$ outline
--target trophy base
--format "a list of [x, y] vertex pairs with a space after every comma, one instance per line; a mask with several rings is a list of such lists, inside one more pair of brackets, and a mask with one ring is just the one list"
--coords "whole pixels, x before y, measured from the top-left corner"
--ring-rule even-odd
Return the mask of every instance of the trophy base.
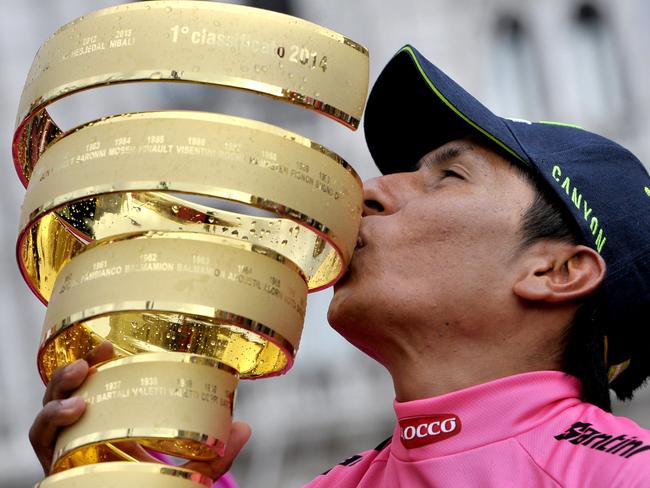
[[[99, 433], [98, 436], [116, 438], [115, 442], [86, 445], [63, 456], [53, 465], [52, 473], [58, 473], [79, 467], [108, 462], [124, 461], [141, 462], [132, 451], [135, 449], [139, 450], [143, 447], [158, 452], [185, 458], [190, 458], [194, 460], [211, 460], [223, 454], [226, 444], [218, 440], [215, 445], [208, 445], [198, 440], [191, 440], [187, 439], [189, 433], [178, 433], [179, 437], [171, 439], [149, 438], [143, 438], [133, 439], [128, 437], [128, 432], [123, 433], [122, 440], [114, 433]], [[146, 451], [142, 451], [146, 457], [150, 456]]]
[[119, 462], [120, 461], [79, 467], [55, 474], [36, 484], [34, 488], [119, 488], [140, 486], [144, 487], [153, 486], [160, 488], [190, 488], [209, 487], [213, 484], [211, 479], [199, 473], [186, 469], [161, 464], [147, 463]]

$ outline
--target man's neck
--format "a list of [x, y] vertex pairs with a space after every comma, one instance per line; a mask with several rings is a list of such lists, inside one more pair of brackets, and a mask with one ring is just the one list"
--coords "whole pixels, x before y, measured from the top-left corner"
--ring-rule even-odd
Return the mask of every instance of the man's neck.
[[397, 401], [402, 402], [433, 397], [460, 390], [489, 381], [530, 371], [545, 370], [560, 370], [559, 366], [556, 362], [547, 360], [539, 361], [530, 360], [524, 361], [515, 361], [507, 357], [496, 357], [490, 358], [466, 355], [455, 360], [442, 362], [436, 361], [408, 361], [402, 360], [396, 362], [395, 367], [387, 367], [392, 377]]

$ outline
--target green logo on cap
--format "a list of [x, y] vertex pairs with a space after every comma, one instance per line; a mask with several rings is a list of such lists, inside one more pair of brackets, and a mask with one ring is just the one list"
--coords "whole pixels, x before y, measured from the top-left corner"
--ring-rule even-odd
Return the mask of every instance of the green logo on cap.
[[646, 196], [647, 194], [650, 198], [650, 188], [648, 188], [647, 186], [643, 189], [645, 189]]
[[[571, 178], [567, 175], [563, 176], [561, 167], [558, 165], [554, 165], [551, 172], [553, 178], [560, 186], [570, 200], [581, 213], [590, 230], [594, 237], [596, 249], [600, 253], [604, 246], [607, 239], [602, 226], [597, 216], [592, 213], [593, 209], [589, 204], [578, 187], [571, 183]], [[646, 188], [646, 192], [650, 197], [650, 189]]]

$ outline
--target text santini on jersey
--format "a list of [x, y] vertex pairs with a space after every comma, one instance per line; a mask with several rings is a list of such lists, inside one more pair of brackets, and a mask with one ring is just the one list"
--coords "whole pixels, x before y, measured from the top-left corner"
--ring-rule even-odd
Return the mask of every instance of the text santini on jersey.
[[645, 444], [640, 440], [634, 436], [629, 437], [624, 434], [618, 435], [603, 433], [593, 428], [591, 423], [580, 422], [576, 422], [564, 432], [553, 437], [558, 441], [565, 440], [575, 445], [579, 445], [605, 452], [618, 455], [627, 459], [640, 453], [650, 450], [650, 445]]

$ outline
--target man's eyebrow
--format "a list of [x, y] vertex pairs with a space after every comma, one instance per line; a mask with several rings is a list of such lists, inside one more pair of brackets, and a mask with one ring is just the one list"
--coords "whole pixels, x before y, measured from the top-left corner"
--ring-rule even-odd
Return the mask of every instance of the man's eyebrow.
[[441, 165], [458, 156], [465, 152], [474, 149], [471, 145], [459, 143], [460, 144], [447, 145], [440, 148], [429, 153], [420, 159], [415, 168], [419, 169], [423, 166], [432, 167], [436, 165]]

